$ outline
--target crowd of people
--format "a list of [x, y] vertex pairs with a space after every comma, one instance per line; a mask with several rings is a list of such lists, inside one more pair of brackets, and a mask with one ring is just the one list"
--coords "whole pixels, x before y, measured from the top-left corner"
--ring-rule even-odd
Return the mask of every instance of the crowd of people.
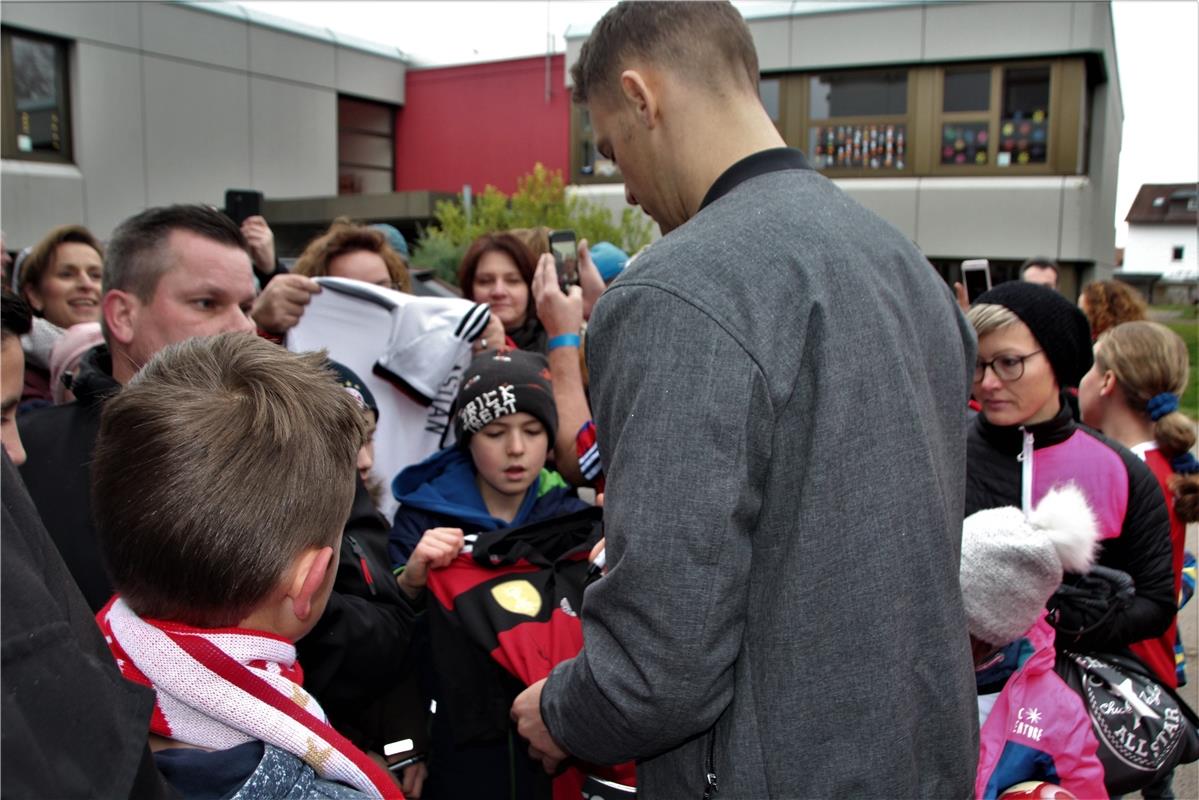
[[[1074, 304], [1057, 290], [1057, 266], [1043, 257], [971, 302], [948, 288], [914, 245], [787, 149], [757, 97], [758, 58], [745, 22], [730, 4], [617, 4], [593, 30], [572, 72], [575, 101], [588, 107], [599, 153], [620, 164], [629, 198], [657, 220], [664, 237], [631, 259], [611, 243], [577, 242], [577, 285], [564, 284], [545, 229], [489, 232], [468, 246], [457, 276], [467, 309], [442, 378], [453, 388], [444, 441], [395, 473], [379, 474], [380, 423], [411, 375], [355, 370], [321, 350], [289, 351], [337, 278], [387, 298], [411, 293], [407, 243], [395, 228], [338, 219], [287, 268], [261, 215], [239, 223], [203, 204], [154, 207], [129, 216], [104, 243], [81, 225], [62, 224], [5, 267], [2, 322], [4, 795], [17, 796], [312, 798], [927, 797], [1075, 796], [1170, 797], [1171, 770], [1199, 756], [1198, 722], [1174, 692], [1187, 680], [1176, 618], [1186, 593], [1185, 525], [1199, 520], [1196, 426], [1178, 405], [1188, 381], [1188, 348], [1120, 281], [1089, 283]], [[1108, 732], [1072, 667], [1119, 670], [1135, 689], [1109, 695], [1137, 710], [1137, 725]]]

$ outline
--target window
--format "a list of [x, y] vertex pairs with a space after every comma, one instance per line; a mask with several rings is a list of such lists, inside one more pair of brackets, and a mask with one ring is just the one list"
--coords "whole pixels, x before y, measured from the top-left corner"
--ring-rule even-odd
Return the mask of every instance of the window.
[[1172, 262], [1182, 262], [1184, 255], [1184, 246], [1173, 246], [1172, 251]]
[[615, 162], [602, 156], [595, 148], [594, 137], [589, 114], [584, 107], [573, 104], [574, 112], [574, 125], [582, 133], [581, 138], [575, 139], [581, 143], [575, 150], [573, 157], [576, 165], [573, 171], [577, 178], [586, 183], [590, 179], [602, 182], [620, 180], [619, 170]]
[[830, 73], [812, 76], [809, 81], [807, 152], [812, 163], [817, 169], [869, 173], [904, 170], [907, 156], [908, 70], [887, 70], [883, 71]]
[[340, 96], [338, 100], [338, 194], [376, 194], [393, 192], [395, 184], [394, 160], [395, 156], [395, 106]]
[[780, 80], [776, 78], [768, 79], [763, 78], [759, 83], [759, 93], [761, 101], [771, 120], [775, 122], [776, 126], [780, 126], [782, 119], [780, 97]]
[[1003, 86], [1003, 104], [996, 164], [1001, 167], [1017, 164], [1046, 163], [1047, 151], [1050, 80], [1048, 65], [1030, 68], [1010, 68], [1005, 70]]
[[72, 158], [67, 80], [67, 44], [60, 40], [4, 28], [2, 35], [2, 60], [0, 71], [3, 75], [2, 93], [3, 97], [3, 157], [15, 159], [70, 162]]

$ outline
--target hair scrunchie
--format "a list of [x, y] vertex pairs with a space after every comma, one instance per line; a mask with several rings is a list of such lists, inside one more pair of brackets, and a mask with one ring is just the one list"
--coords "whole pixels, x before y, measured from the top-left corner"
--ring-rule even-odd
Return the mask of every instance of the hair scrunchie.
[[1174, 472], [1183, 475], [1199, 473], [1199, 461], [1192, 452], [1187, 452], [1173, 458], [1171, 462]]
[[1156, 422], [1161, 418], [1177, 410], [1179, 406], [1179, 399], [1177, 395], [1167, 392], [1163, 392], [1153, 397], [1146, 406], [1146, 410], [1152, 421]]

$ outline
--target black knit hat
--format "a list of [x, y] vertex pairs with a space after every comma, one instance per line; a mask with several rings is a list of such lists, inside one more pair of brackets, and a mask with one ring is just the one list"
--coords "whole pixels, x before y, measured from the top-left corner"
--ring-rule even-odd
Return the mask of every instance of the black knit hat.
[[550, 444], [555, 440], [558, 417], [552, 391], [547, 359], [540, 354], [521, 350], [491, 350], [479, 354], [468, 366], [454, 406], [453, 423], [458, 445], [467, 447], [471, 437], [488, 424], [503, 416], [524, 412], [536, 417], [546, 428]]
[[1009, 281], [979, 295], [974, 304], [995, 304], [1009, 309], [1028, 327], [1045, 353], [1061, 388], [1076, 387], [1093, 364], [1093, 355], [1089, 323], [1083, 313], [1056, 291], [1040, 285], [1022, 281]]
[[372, 412], [377, 420], [379, 416], [379, 409], [372, 392], [355, 372], [340, 362], [328, 359], [327, 366], [334, 374], [337, 381], [355, 400], [361, 409]]

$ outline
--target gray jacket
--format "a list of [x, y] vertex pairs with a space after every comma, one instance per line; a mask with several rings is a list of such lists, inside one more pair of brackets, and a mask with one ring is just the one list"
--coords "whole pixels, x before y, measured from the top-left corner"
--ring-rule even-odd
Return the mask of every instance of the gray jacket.
[[968, 392], [976, 351], [974, 337], [940, 277], [907, 239], [812, 170], [791, 168], [745, 179], [643, 253], [598, 302], [590, 328], [588, 356], [599, 442], [607, 473], [606, 522], [609, 573], [585, 594], [583, 652], [554, 670], [541, 698], [549, 732], [576, 755], [601, 764], [639, 758], [639, 797], [700, 798], [712, 773], [719, 798], [970, 796], [979, 743], [973, 671], [958, 578]]

